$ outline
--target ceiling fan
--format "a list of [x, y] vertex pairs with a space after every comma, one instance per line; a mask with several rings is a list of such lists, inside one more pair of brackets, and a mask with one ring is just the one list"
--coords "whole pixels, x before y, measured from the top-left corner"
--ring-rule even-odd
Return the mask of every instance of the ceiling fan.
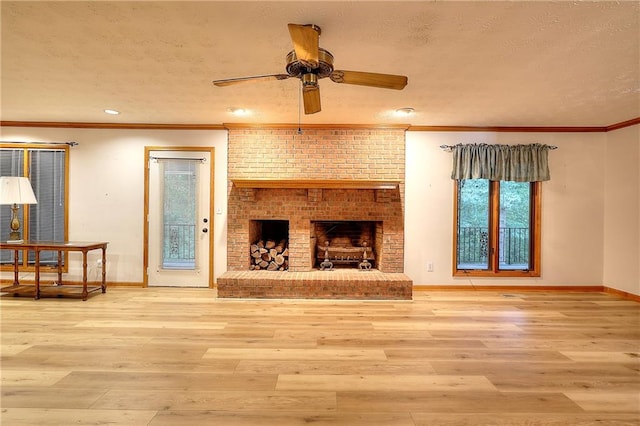
[[215, 86], [222, 87], [240, 83], [274, 80], [283, 80], [291, 78], [299, 78], [302, 83], [302, 91], [305, 114], [314, 114], [321, 110], [320, 94], [318, 80], [327, 77], [336, 83], [343, 83], [390, 89], [402, 90], [407, 84], [408, 80], [406, 76], [365, 72], [340, 70], [334, 70], [333, 63], [334, 57], [330, 52], [319, 47], [320, 27], [312, 24], [301, 25], [297, 24], [288, 24], [289, 33], [292, 40], [294, 49], [286, 57], [286, 74], [274, 74], [216, 80], [212, 81]]

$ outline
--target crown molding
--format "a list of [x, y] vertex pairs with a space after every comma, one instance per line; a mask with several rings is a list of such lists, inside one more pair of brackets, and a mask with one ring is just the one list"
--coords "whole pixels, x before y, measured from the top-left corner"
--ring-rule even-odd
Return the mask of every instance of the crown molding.
[[608, 132], [640, 124], [640, 116], [632, 119], [606, 126], [436, 126], [401, 124], [306, 124], [284, 123], [233, 123], [211, 124], [174, 124], [152, 123], [111, 123], [89, 122], [51, 122], [29, 121], [0, 121], [0, 127], [31, 127], [54, 128], [125, 129], [156, 130], [210, 130], [265, 129], [360, 129], [397, 129], [418, 132], [521, 132], [556, 133], [575, 132], [579, 133], [600, 132]]
[[640, 117], [606, 126], [410, 126], [407, 131], [442, 132], [520, 132], [524, 133], [528, 132], [551, 133], [565, 133], [576, 132], [580, 133], [597, 132], [607, 132], [635, 125], [640, 123]]
[[328, 129], [348, 129], [352, 130], [363, 129], [393, 129], [406, 130], [411, 126], [408, 124], [305, 124], [283, 123], [223, 123], [224, 127], [229, 130], [246, 129], [291, 129], [295, 130]]
[[596, 126], [540, 126], [538, 127], [532, 126], [451, 126], [410, 126], [408, 131], [433, 132], [520, 132], [524, 133], [528, 132], [551, 133], [576, 132], [586, 133], [587, 132], [605, 132], [608, 127]]
[[618, 123], [611, 125], [606, 127], [606, 132], [616, 130], [623, 128], [632, 126], [638, 124], [640, 124], [640, 117], [637, 117], [632, 119]]
[[0, 127], [33, 127], [56, 128], [111, 129], [131, 129], [154, 130], [226, 130], [225, 127], [219, 124], [173, 124], [151, 123], [111, 123], [89, 122], [45, 122], [23, 121], [0, 121]]

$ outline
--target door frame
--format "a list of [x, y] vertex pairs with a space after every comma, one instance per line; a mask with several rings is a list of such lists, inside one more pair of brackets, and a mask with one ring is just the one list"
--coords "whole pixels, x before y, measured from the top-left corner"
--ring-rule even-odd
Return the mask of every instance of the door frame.
[[149, 171], [150, 152], [154, 151], [185, 151], [189, 152], [198, 151], [210, 153], [210, 168], [209, 195], [210, 199], [209, 206], [209, 216], [210, 220], [209, 233], [209, 265], [208, 288], [214, 288], [214, 222], [214, 209], [215, 155], [215, 148], [205, 146], [201, 147], [193, 146], [145, 146], [144, 157], [144, 210], [143, 221], [144, 225], [143, 230], [143, 287], [148, 287], [149, 247]]

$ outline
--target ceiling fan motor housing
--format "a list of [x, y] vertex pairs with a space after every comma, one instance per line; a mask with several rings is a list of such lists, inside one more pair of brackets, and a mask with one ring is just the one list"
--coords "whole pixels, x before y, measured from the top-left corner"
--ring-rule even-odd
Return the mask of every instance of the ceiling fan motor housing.
[[327, 77], [334, 71], [333, 62], [334, 58], [332, 54], [325, 49], [319, 48], [318, 51], [318, 67], [311, 69], [298, 60], [294, 50], [288, 53], [286, 60], [286, 72], [293, 77], [301, 77], [302, 75], [311, 73], [317, 75], [318, 79]]

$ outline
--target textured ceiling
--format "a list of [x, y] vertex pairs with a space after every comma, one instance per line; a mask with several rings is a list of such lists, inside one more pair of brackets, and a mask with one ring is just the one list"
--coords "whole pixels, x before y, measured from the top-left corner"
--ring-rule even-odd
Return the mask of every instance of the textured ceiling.
[[[259, 123], [298, 123], [300, 80], [292, 79], [214, 88], [211, 80], [284, 72], [286, 54], [292, 49], [286, 23], [313, 23], [323, 28], [319, 45], [334, 54], [336, 69], [408, 75], [408, 87], [399, 91], [333, 83], [328, 79], [321, 79], [322, 112], [301, 117], [302, 124], [375, 124], [404, 123], [428, 126], [606, 126], [640, 117], [640, 2], [544, 2], [350, 1], [174, 2], [2, 1], [1, 6], [1, 118], [5, 121], [31, 121], [182, 124]], [[413, 107], [417, 112], [412, 117], [397, 118], [390, 112], [401, 107]], [[251, 110], [251, 116], [234, 117], [228, 109], [242, 107]], [[105, 107], [122, 111], [117, 117], [104, 114]]]

